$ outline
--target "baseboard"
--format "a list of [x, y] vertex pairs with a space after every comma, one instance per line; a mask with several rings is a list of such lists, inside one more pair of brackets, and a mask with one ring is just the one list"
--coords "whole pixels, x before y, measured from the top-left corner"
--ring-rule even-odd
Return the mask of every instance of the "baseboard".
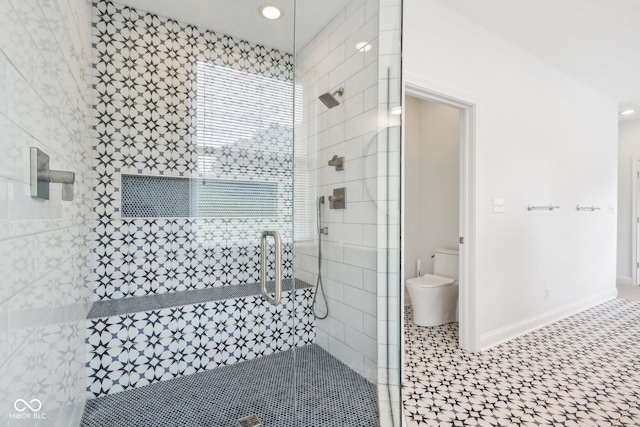
[[613, 289], [589, 298], [573, 303], [562, 308], [541, 314], [502, 328], [489, 332], [480, 336], [480, 351], [483, 351], [507, 341], [567, 317], [605, 302], [616, 298], [617, 294], [617, 290]]
[[634, 285], [633, 280], [633, 278], [628, 276], [617, 276], [616, 280], [616, 284], [619, 285]]

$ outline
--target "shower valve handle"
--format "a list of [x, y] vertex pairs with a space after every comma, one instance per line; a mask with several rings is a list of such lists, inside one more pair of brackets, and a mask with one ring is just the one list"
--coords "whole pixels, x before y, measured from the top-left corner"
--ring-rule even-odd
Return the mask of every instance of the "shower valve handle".
[[333, 194], [328, 196], [328, 199], [330, 203], [330, 209], [342, 209], [346, 208], [346, 187], [339, 188], [333, 189]]

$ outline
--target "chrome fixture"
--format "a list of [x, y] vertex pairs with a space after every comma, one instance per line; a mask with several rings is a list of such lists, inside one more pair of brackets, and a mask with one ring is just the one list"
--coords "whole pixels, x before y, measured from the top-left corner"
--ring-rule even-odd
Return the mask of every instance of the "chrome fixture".
[[333, 194], [328, 197], [330, 204], [330, 209], [346, 209], [346, 191], [345, 187], [341, 187], [343, 188], [338, 188], [333, 190]]
[[31, 197], [49, 200], [49, 183], [58, 183], [62, 184], [62, 201], [73, 201], [73, 194], [75, 178], [75, 173], [68, 171], [50, 170], [49, 165], [49, 156], [39, 149], [35, 147], [30, 147], [30, 181]]
[[600, 207], [594, 206], [582, 206], [578, 204], [576, 207], [576, 210], [579, 211], [589, 211], [594, 212], [592, 211], [600, 210]]
[[326, 107], [330, 109], [340, 105], [340, 101], [337, 100], [336, 96], [340, 96], [342, 97], [344, 93], [344, 89], [342, 87], [332, 92], [327, 92], [319, 96], [319, 98]]
[[[261, 249], [260, 262], [260, 272], [261, 292], [264, 299], [272, 305], [276, 306], [280, 303], [282, 291], [281, 256], [282, 258], [282, 244], [280, 234], [274, 230], [262, 232], [260, 245]], [[267, 291], [266, 275], [267, 261], [267, 249], [266, 240], [268, 236], [274, 237], [275, 247], [275, 292], [273, 296]]]
[[[321, 207], [325, 202], [324, 195], [317, 198], [316, 206], [317, 210], [318, 249], [318, 273], [315, 290], [314, 291], [312, 306], [312, 311], [315, 317], [316, 318], [321, 320], [326, 318], [329, 313], [327, 298], [323, 288], [322, 273], [322, 234], [328, 234], [328, 227], [322, 227], [322, 220]], [[324, 315], [319, 315], [316, 310], [316, 303], [318, 294], [321, 292], [325, 307], [325, 311]]]
[[338, 157], [338, 155], [334, 155], [331, 160], [328, 161], [328, 165], [331, 166], [335, 166], [335, 171], [340, 171], [344, 170], [344, 157]]
[[328, 235], [328, 227], [322, 227], [321, 205], [325, 203], [325, 197], [320, 195], [317, 199], [317, 222], [318, 232], [319, 236], [323, 234]]
[[555, 209], [559, 209], [561, 207], [557, 206], [550, 205], [546, 206], [540, 206], [528, 205], [527, 209], [530, 211], [535, 210], [547, 210], [551, 211]]

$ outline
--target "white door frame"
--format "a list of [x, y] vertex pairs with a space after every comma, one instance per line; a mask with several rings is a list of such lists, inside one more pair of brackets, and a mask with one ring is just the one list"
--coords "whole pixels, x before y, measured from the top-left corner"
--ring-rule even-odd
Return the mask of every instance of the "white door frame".
[[[475, 233], [476, 229], [475, 220], [476, 203], [475, 198], [475, 164], [476, 154], [475, 135], [476, 107], [475, 103], [441, 89], [435, 89], [433, 85], [416, 78], [405, 76], [404, 81], [402, 105], [406, 105], [404, 97], [406, 95], [438, 102], [451, 106], [460, 110], [460, 155], [459, 228], [460, 236], [464, 238], [464, 243], [460, 245], [459, 288], [459, 347], [472, 352], [479, 352], [477, 330], [475, 267]], [[402, 159], [402, 193], [404, 197], [404, 131], [401, 150]], [[401, 220], [401, 233], [405, 236], [404, 220]], [[406, 282], [402, 271], [401, 283]]]
[[640, 264], [638, 246], [638, 226], [639, 228], [638, 219], [640, 216], [640, 206], [639, 208], [640, 198], [637, 192], [640, 190], [639, 186], [640, 176], [640, 158], [632, 158], [632, 184], [631, 182], [632, 193], [631, 197], [632, 205], [631, 229], [632, 233], [632, 263], [631, 267], [632, 277], [632, 283], [637, 286], [640, 285], [640, 278], [638, 274], [638, 262]]

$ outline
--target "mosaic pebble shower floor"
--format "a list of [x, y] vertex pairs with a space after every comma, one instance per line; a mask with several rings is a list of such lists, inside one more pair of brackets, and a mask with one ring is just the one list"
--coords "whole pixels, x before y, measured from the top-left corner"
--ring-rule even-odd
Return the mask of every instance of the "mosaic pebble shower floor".
[[[279, 353], [127, 391], [94, 399], [88, 401], [82, 421], [82, 427], [119, 427], [150, 426], [166, 427], [185, 426], [213, 427], [238, 426], [238, 419], [255, 413], [265, 427], [317, 426], [372, 427], [379, 425], [376, 387], [316, 345], [312, 344], [300, 348]], [[293, 411], [294, 396], [298, 406], [297, 411]]]

